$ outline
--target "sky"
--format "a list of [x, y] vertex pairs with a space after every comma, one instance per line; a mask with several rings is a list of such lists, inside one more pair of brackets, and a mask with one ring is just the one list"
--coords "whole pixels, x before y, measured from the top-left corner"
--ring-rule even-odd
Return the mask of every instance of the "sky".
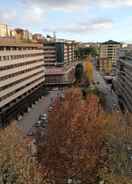
[[0, 2], [0, 23], [4, 23], [14, 28], [19, 27], [26, 29], [34, 33], [42, 33], [45, 35], [49, 34], [52, 35], [55, 31], [57, 38], [62, 38], [80, 41], [89, 42], [93, 41], [95, 42], [106, 41], [111, 39], [117, 41], [132, 42], [132, 0], [5, 0]]

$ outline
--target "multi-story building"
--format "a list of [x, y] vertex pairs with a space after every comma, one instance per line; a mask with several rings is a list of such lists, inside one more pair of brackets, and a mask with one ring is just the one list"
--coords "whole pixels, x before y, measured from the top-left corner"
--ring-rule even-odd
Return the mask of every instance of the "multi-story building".
[[77, 60], [77, 58], [75, 54], [75, 50], [77, 46], [77, 43], [72, 41], [60, 40], [51, 40], [53, 41], [48, 41], [44, 42], [44, 57], [46, 69], [46, 81], [49, 82], [54, 82], [73, 81], [74, 79], [74, 72], [75, 64]]
[[14, 114], [16, 110], [20, 111], [25, 109], [29, 104], [33, 102], [34, 98], [37, 98], [40, 94], [45, 80], [44, 57], [43, 45], [40, 44], [26, 43], [7, 41], [9, 42], [0, 40], [0, 123], [4, 123], [5, 119], [6, 119]]
[[121, 49], [121, 43], [110, 40], [109, 41], [102, 43], [100, 47], [100, 52], [99, 67], [101, 72], [105, 74], [108, 74], [115, 73], [116, 64], [117, 60], [117, 52], [120, 47]]
[[73, 62], [77, 59], [75, 55], [75, 52], [74, 52], [77, 45], [77, 43], [71, 41], [57, 40], [53, 42], [51, 42], [49, 41], [44, 43], [44, 48], [45, 62], [45, 66], [50, 65], [61, 65], [66, 64], [72, 62]]
[[0, 24], [0, 37], [5, 37], [9, 36], [9, 30], [8, 25], [4, 24]]
[[120, 49], [119, 52], [119, 58], [117, 64], [117, 77], [114, 83], [114, 86], [117, 96], [118, 94], [120, 105], [121, 103], [121, 107], [125, 108], [124, 109], [129, 111], [132, 112], [132, 49], [125, 48], [127, 49]]
[[39, 42], [43, 43], [44, 41], [44, 36], [43, 35], [39, 33], [36, 33], [32, 35], [33, 42]]
[[32, 41], [32, 35], [28, 30], [20, 29], [22, 28], [17, 28], [15, 29], [16, 35], [15, 36], [16, 40], [21, 41], [19, 40], [23, 41], [21, 40], [26, 41]]
[[15, 37], [15, 31], [12, 29], [6, 24], [0, 24], [0, 37], [5, 38], [10, 38], [8, 37], [12, 38]]

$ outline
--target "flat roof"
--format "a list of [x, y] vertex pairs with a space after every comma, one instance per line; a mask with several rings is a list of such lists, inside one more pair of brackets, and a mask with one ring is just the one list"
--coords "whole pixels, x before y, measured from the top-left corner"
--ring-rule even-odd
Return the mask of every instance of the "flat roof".
[[20, 40], [10, 39], [1, 39], [0, 37], [0, 46], [11, 46], [26, 47], [41, 47], [39, 48], [43, 47], [43, 44], [31, 42], [21, 41], [22, 40], [18, 41]]
[[64, 68], [61, 68], [53, 67], [51, 68], [47, 68], [46, 71], [45, 75], [64, 75]]

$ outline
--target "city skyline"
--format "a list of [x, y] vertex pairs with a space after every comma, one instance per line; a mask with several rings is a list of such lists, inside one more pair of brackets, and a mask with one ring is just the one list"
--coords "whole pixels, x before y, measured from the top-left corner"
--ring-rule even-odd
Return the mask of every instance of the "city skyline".
[[124, 0], [95, 0], [93, 3], [92, 0], [73, 0], [69, 1], [45, 0], [46, 1], [40, 0], [14, 0], [10, 1], [8, 0], [0, 3], [1, 6], [0, 11], [1, 14], [0, 23], [6, 23], [14, 27], [22, 27], [26, 29], [30, 29], [33, 32], [39, 32], [45, 34], [43, 35], [49, 34], [53, 35], [53, 32], [56, 32], [57, 37], [68, 39], [72, 39], [80, 41], [103, 41], [112, 39], [119, 41], [132, 42], [132, 38], [131, 33], [132, 29], [130, 25], [131, 25], [132, 19], [131, 11], [132, 7], [132, 1], [130, 0], [122, 1]]

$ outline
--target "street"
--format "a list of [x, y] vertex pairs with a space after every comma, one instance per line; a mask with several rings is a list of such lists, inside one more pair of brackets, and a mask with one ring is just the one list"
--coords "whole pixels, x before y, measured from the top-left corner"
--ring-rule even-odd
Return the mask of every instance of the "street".
[[[38, 120], [39, 116], [44, 113], [48, 113], [48, 111], [49, 105], [53, 102], [51, 101], [57, 97], [57, 95], [63, 94], [62, 93], [62, 91], [57, 89], [53, 90], [54, 91], [50, 91], [48, 95], [43, 97], [36, 102], [37, 103], [32, 105], [32, 106], [27, 113], [24, 114], [21, 120], [17, 120], [16, 123], [18, 127], [22, 129], [26, 134]], [[99, 72], [99, 71], [96, 70], [94, 66], [94, 81], [96, 82], [98, 90], [100, 91], [104, 94], [106, 101], [106, 111], [108, 112], [112, 112], [115, 108], [115, 106], [118, 107], [118, 100], [114, 92], [112, 92], [110, 87], [105, 81]]]
[[118, 100], [118, 99], [114, 92], [111, 91], [111, 87], [107, 84], [99, 72], [100, 71], [97, 71], [94, 67], [94, 79], [97, 84], [98, 82], [97, 86], [99, 90], [100, 91], [104, 94], [106, 102], [106, 111], [108, 112], [112, 112], [113, 110], [114, 112], [115, 106], [117, 110], [119, 109]]
[[33, 104], [31, 110], [30, 108], [30, 112], [25, 113], [22, 118], [21, 120], [17, 121], [16, 122], [17, 126], [20, 128], [26, 133], [30, 130], [31, 127], [32, 129], [33, 124], [37, 122], [40, 115], [40, 114], [47, 113], [48, 111], [49, 106], [52, 102], [52, 100], [56, 98], [56, 97], [62, 93], [62, 91], [58, 90], [53, 90], [55, 91], [50, 91], [48, 95], [43, 97], [39, 100], [35, 103], [37, 104]]

